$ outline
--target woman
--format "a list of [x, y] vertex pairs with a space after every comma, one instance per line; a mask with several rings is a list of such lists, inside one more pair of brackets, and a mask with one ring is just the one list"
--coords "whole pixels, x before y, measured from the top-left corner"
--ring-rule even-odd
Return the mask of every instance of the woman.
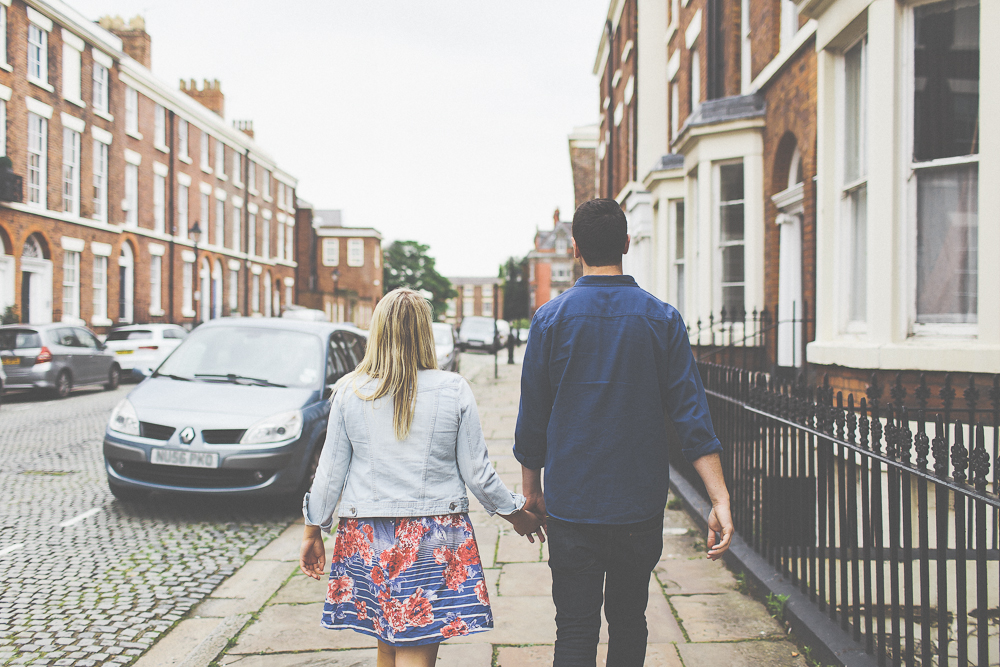
[[378, 667], [433, 666], [440, 642], [449, 637], [487, 630], [494, 627], [486, 584], [468, 511], [466, 483], [490, 514], [499, 513], [532, 542], [533, 531], [544, 541], [539, 517], [523, 509], [524, 497], [509, 491], [491, 466], [473, 395], [467, 382], [458, 375], [437, 370], [429, 303], [415, 291], [400, 288], [384, 296], [374, 310], [366, 354], [358, 368], [338, 384], [333, 396], [327, 436], [313, 486], [304, 501], [305, 530], [300, 559], [301, 571], [318, 580], [324, 575], [325, 553], [321, 531], [330, 532], [338, 499], [340, 510], [322, 625], [330, 629], [352, 629], [378, 638]]

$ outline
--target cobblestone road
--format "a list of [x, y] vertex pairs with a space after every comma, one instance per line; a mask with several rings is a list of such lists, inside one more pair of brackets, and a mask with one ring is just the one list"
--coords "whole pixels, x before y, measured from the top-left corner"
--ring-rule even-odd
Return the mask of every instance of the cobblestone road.
[[298, 514], [267, 501], [196, 500], [159, 496], [142, 505], [125, 504], [112, 497], [106, 485], [101, 452], [102, 435], [112, 408], [133, 388], [130, 384], [112, 392], [99, 391], [77, 392], [61, 402], [6, 395], [0, 416], [0, 665], [127, 665], [231, 573], [282, 531]]

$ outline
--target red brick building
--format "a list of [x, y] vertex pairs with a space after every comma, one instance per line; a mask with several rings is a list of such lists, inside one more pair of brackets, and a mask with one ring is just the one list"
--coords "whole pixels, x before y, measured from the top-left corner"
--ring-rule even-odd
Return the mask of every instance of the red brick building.
[[572, 236], [572, 221], [560, 221], [560, 212], [557, 208], [553, 215], [553, 229], [535, 231], [534, 248], [528, 255], [529, 305], [529, 317], [533, 317], [536, 310], [549, 301], [573, 286], [581, 271], [579, 261], [575, 260]]
[[295, 178], [284, 172], [254, 140], [249, 122], [234, 128], [224, 121], [224, 97], [217, 82], [182, 84], [180, 92], [154, 78], [150, 72], [151, 43], [141, 17], [128, 22], [107, 18], [93, 24], [61, 3], [15, 0], [1, 4], [7, 63], [0, 63], [0, 105], [5, 133], [1, 144], [13, 170], [0, 176], [0, 242], [0, 308], [8, 320], [39, 323], [62, 320], [86, 324], [100, 330], [121, 323], [175, 322], [187, 325], [230, 314], [275, 315], [295, 298]]
[[454, 277], [448, 278], [458, 295], [449, 300], [445, 319], [458, 327], [464, 317], [472, 316], [497, 317], [504, 320], [504, 292], [500, 278], [496, 277]]
[[374, 307], [383, 295], [382, 236], [376, 229], [342, 226], [342, 212], [338, 210], [315, 210], [311, 204], [300, 199], [297, 203], [296, 236], [299, 258], [296, 270], [296, 303], [311, 308], [324, 311], [331, 322], [351, 322], [362, 328], [368, 328]]

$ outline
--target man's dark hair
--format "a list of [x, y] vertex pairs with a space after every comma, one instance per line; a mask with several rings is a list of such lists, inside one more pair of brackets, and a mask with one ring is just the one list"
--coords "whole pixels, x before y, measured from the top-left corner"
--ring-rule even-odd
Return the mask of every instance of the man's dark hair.
[[613, 199], [598, 198], [585, 202], [575, 212], [572, 224], [572, 232], [575, 243], [587, 265], [594, 267], [616, 265], [621, 264], [627, 241], [627, 220], [619, 204]]

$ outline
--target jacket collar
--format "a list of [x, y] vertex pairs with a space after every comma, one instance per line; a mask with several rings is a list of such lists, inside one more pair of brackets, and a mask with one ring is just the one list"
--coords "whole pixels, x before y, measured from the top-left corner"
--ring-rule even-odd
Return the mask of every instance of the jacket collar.
[[633, 277], [629, 275], [586, 275], [579, 278], [574, 285], [579, 286], [592, 286], [596, 287], [605, 286], [638, 286]]

